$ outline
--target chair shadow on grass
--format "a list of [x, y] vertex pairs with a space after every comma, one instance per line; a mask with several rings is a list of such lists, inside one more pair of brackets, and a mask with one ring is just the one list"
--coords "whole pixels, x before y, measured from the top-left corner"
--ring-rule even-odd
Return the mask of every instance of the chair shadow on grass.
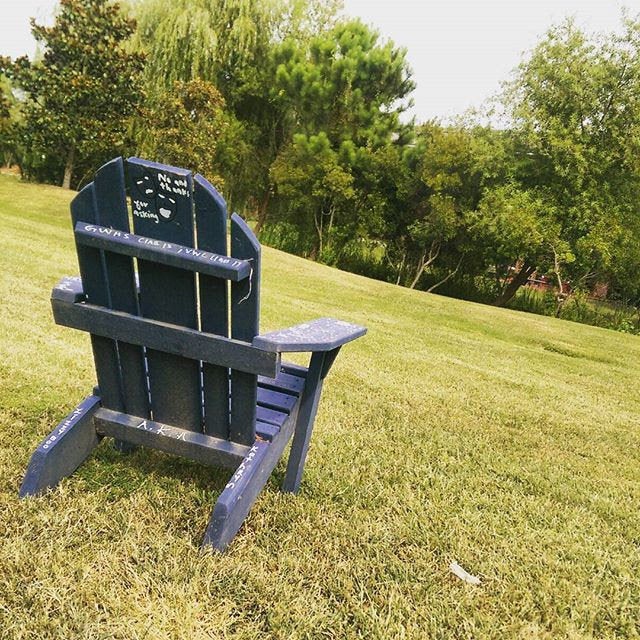
[[[140, 447], [129, 453], [121, 453], [115, 449], [112, 438], [105, 438], [81, 467], [70, 478], [66, 478], [61, 482], [68, 483], [80, 479], [89, 491], [101, 490], [106, 492], [106, 505], [138, 495], [142, 496], [148, 491], [147, 487], [165, 486], [167, 492], [184, 491], [184, 486], [189, 486], [202, 495], [196, 500], [204, 506], [212, 508], [231, 477], [233, 470], [214, 466], [209, 466], [190, 460], [152, 449]], [[285, 467], [280, 460], [267, 483], [267, 489], [278, 493], [285, 477]], [[197, 526], [190, 536], [190, 542], [196, 547], [200, 546], [202, 532]]]

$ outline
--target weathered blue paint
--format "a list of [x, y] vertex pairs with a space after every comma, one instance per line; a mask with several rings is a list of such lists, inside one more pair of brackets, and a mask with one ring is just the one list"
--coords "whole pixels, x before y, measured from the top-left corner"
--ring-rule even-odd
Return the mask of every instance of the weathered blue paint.
[[[213, 186], [199, 174], [194, 178], [194, 197], [198, 248], [227, 256], [227, 213], [226, 202]], [[229, 393], [230, 369], [205, 363], [203, 367], [203, 385], [204, 431], [208, 434], [224, 438], [229, 438], [230, 402]], [[200, 321], [202, 330], [222, 336], [229, 337], [229, 282], [200, 272], [198, 276], [200, 296]], [[251, 273], [250, 262], [240, 261], [250, 267], [247, 276]]]
[[220, 552], [224, 551], [242, 525], [256, 498], [268, 480], [270, 475], [284, 451], [291, 437], [296, 417], [291, 415], [285, 422], [278, 433], [269, 441], [256, 440], [245, 458], [230, 479], [215, 505], [203, 542], [203, 546], [211, 546]]
[[[143, 445], [205, 463], [230, 467], [235, 471], [215, 506], [203, 543], [222, 551], [232, 540], [295, 431], [283, 491], [298, 490], [324, 379], [342, 345], [366, 333], [364, 327], [326, 318], [259, 337], [260, 245], [248, 226], [235, 213], [231, 221], [231, 251], [227, 246], [227, 216], [224, 198], [203, 178], [179, 169], [131, 158], [127, 163], [134, 229], [129, 228], [121, 158], [101, 167], [92, 183], [77, 196], [71, 207], [82, 279], [64, 278], [52, 291], [52, 306], [57, 323], [90, 331], [99, 383], [94, 395], [65, 419], [34, 453], [20, 495], [30, 495], [53, 485], [79, 465], [103, 436], [115, 437], [126, 446]], [[312, 350], [310, 368], [280, 362], [280, 352]]]
[[364, 335], [367, 331], [365, 327], [330, 318], [322, 318], [285, 329], [257, 336], [253, 340], [253, 344], [262, 349], [279, 352], [320, 351], [330, 351]]
[[54, 287], [51, 294], [51, 299], [61, 301], [67, 303], [71, 303], [82, 302], [86, 299], [81, 278], [78, 276], [65, 276]]
[[[91, 335], [91, 341], [97, 378], [101, 391], [102, 405], [118, 410], [124, 410], [124, 404], [117, 346], [115, 341], [99, 336]], [[76, 245], [77, 255], [84, 291], [88, 301], [94, 304], [110, 308], [109, 292], [103, 257], [98, 249]], [[83, 188], [71, 202], [71, 217], [74, 224], [80, 221], [97, 223], [98, 217], [94, 186], [92, 182]]]
[[136, 444], [146, 446], [179, 456], [194, 460], [201, 463], [235, 468], [248, 451], [248, 447], [223, 439], [147, 419], [143, 419], [106, 409], [99, 409], [94, 416], [95, 429], [99, 434], [111, 436]]
[[256, 437], [260, 439], [268, 441], [272, 441], [274, 437], [278, 434], [280, 430], [279, 426], [266, 423], [256, 420]]
[[[251, 278], [231, 284], [231, 332], [233, 338], [249, 342], [259, 333], [259, 317], [261, 262], [261, 248], [254, 234], [241, 217], [234, 213], [231, 218], [231, 253], [233, 257], [250, 261], [252, 265]], [[256, 404], [257, 392], [257, 376], [231, 370], [231, 405], [230, 438], [248, 445], [255, 440]]]
[[73, 303], [57, 299], [58, 295], [55, 290], [52, 299], [52, 309], [56, 323], [68, 327], [87, 331], [94, 335], [121, 340], [125, 338], [132, 344], [143, 345], [167, 354], [182, 354], [185, 358], [200, 359], [213, 364], [231, 367], [240, 371], [256, 375], [275, 375], [278, 370], [279, 354], [258, 349], [247, 343], [172, 324], [124, 313], [85, 303]]
[[[134, 233], [173, 244], [194, 248], [193, 185], [191, 172], [131, 157], [127, 162]], [[158, 421], [199, 432], [202, 427], [201, 392], [200, 386], [201, 370], [200, 362], [149, 348], [146, 353], [148, 366], [152, 415]], [[138, 259], [138, 270], [140, 282], [140, 309], [144, 317], [193, 329], [198, 328], [196, 281], [194, 272]]]
[[256, 420], [277, 426], [281, 426], [286, 420], [289, 414], [279, 411], [258, 405], [256, 409]]
[[[304, 378], [289, 374], [281, 370], [279, 374], [274, 378], [268, 378], [261, 375], [258, 379], [258, 385], [263, 388], [286, 392], [291, 395], [299, 396], [304, 388]], [[286, 366], [283, 362], [282, 366]]]
[[36, 449], [31, 458], [19, 492], [20, 497], [35, 495], [55, 486], [63, 478], [72, 474], [82, 463], [99, 443], [101, 438], [95, 431], [92, 418], [100, 406], [100, 397], [90, 396], [68, 414]]
[[306, 379], [305, 386], [301, 399], [296, 420], [296, 427], [282, 491], [294, 493], [298, 491], [300, 485], [310, 441], [313, 426], [318, 407], [323, 381], [323, 373], [327, 356], [325, 352], [320, 351], [313, 353]]
[[263, 388], [258, 388], [257, 397], [257, 401], [259, 405], [289, 414], [291, 413], [298, 402], [298, 397], [295, 395], [291, 395], [277, 391]]
[[[99, 225], [106, 225], [116, 233], [126, 233], [130, 232], [125, 187], [124, 164], [122, 158], [117, 158], [102, 166], [96, 173], [93, 181], [97, 215], [96, 219]], [[124, 340], [117, 343], [124, 410], [132, 414], [145, 417], [149, 416], [149, 395], [143, 349]], [[137, 314], [139, 310], [133, 260], [129, 257], [101, 250], [107, 282], [110, 307], [116, 310], [133, 314]], [[122, 452], [130, 452], [133, 447], [117, 440], [116, 447]], [[87, 224], [83, 222], [76, 222], [76, 227]], [[76, 246], [80, 244], [76, 236]]]
[[107, 227], [80, 222], [75, 225], [76, 242], [80, 244], [105, 250], [128, 256], [140, 258], [148, 261], [230, 280], [237, 281], [247, 278], [251, 272], [251, 266], [249, 262], [230, 258], [223, 255], [148, 237], [120, 231]]

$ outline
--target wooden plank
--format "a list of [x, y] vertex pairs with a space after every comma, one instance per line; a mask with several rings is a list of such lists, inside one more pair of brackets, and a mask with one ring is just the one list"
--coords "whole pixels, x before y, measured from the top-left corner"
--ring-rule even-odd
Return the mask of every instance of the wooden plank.
[[[124, 165], [122, 158], [117, 158], [102, 166], [96, 173], [94, 179], [94, 184], [99, 225], [107, 225], [113, 233], [129, 234], [129, 220], [125, 188]], [[125, 341], [118, 341], [118, 348], [124, 409], [128, 413], [142, 417], [150, 417], [149, 394], [146, 373], [146, 366], [143, 348]], [[133, 260], [129, 257], [103, 251], [110, 305], [115, 310], [137, 315], [139, 311], [135, 278], [135, 270]], [[123, 443], [117, 442], [116, 447], [122, 451], [129, 451], [131, 447], [125, 447]], [[103, 227], [79, 221], [74, 228], [85, 226]], [[76, 245], [82, 244], [76, 234]]]
[[258, 406], [256, 410], [256, 417], [257, 421], [280, 426], [285, 422], [288, 417], [288, 414], [283, 412], [277, 411], [266, 407]]
[[192, 329], [108, 309], [85, 303], [75, 303], [56, 299], [57, 290], [53, 289], [52, 306], [55, 321], [59, 324], [113, 339], [126, 339], [130, 344], [147, 345], [150, 349], [172, 354], [183, 354], [184, 359], [199, 359], [226, 367], [231, 367], [255, 376], [260, 375], [275, 376], [278, 370], [279, 354], [259, 350], [246, 343]]
[[51, 299], [71, 303], [81, 302], [85, 300], [86, 296], [83, 289], [82, 281], [80, 276], [64, 276], [54, 287], [52, 290]]
[[99, 443], [101, 438], [96, 432], [93, 422], [93, 416], [100, 406], [100, 397], [90, 396], [81, 403], [59, 423], [56, 427], [42, 442], [34, 452], [31, 458], [19, 492], [20, 498], [41, 493], [47, 489], [56, 486], [61, 479], [72, 474], [82, 463]]
[[288, 362], [283, 361], [281, 364], [281, 370], [285, 373], [296, 376], [302, 378], [306, 378], [308, 370], [308, 368], [303, 366]]
[[[191, 172], [130, 157], [127, 163], [131, 198], [134, 233], [159, 240], [190, 247], [194, 247], [192, 188]], [[200, 372], [200, 361], [148, 348], [147, 353], [152, 416], [156, 421], [199, 432], [202, 427]], [[139, 259], [140, 303], [143, 317], [194, 329], [198, 328], [195, 273]]]
[[248, 447], [219, 438], [146, 419], [142, 419], [126, 414], [105, 409], [101, 409], [96, 412], [94, 420], [97, 433], [106, 436], [111, 436], [130, 443], [156, 449], [205, 464], [235, 468], [248, 452]]
[[296, 419], [295, 432], [282, 489], [285, 492], [290, 492], [294, 493], [298, 491], [301, 481], [316, 414], [322, 389], [325, 370], [325, 361], [329, 359], [334, 360], [333, 352], [317, 352], [312, 355], [308, 372], [304, 391], [301, 398]]
[[298, 401], [297, 396], [262, 388], [258, 388], [257, 395], [257, 401], [258, 405], [262, 406], [286, 413], [290, 414]]
[[271, 442], [257, 440], [251, 447], [248, 454], [232, 476], [216, 503], [203, 540], [203, 546], [210, 546], [220, 552], [224, 551], [242, 525], [261, 490], [265, 485], [291, 437], [295, 418], [293, 417], [286, 421], [278, 434], [274, 436]]
[[85, 246], [94, 247], [124, 255], [179, 268], [233, 281], [238, 281], [248, 277], [251, 271], [251, 265], [246, 261], [233, 259], [217, 253], [206, 251], [130, 233], [119, 231], [113, 228], [79, 222], [75, 227], [76, 242]]
[[258, 379], [258, 386], [264, 388], [287, 393], [298, 396], [303, 392], [305, 382], [304, 378], [289, 374], [282, 371], [274, 378], [269, 378], [261, 375]]
[[[194, 196], [197, 238], [198, 249], [228, 256], [227, 239], [227, 212], [225, 200], [206, 179], [198, 174], [194, 180]], [[203, 363], [204, 432], [222, 438], [229, 438], [229, 395], [230, 373], [227, 368]], [[202, 331], [229, 337], [228, 291], [230, 285], [224, 280], [203, 273], [198, 276], [200, 297], [200, 324]], [[235, 261], [249, 266], [249, 276], [251, 270], [249, 262], [241, 260]]]
[[[231, 334], [233, 338], [250, 342], [259, 332], [260, 277], [261, 273], [261, 249], [256, 237], [240, 216], [234, 213], [231, 218], [231, 257], [250, 261], [253, 267], [251, 277], [238, 283], [231, 283]], [[231, 408], [230, 439], [245, 444], [251, 444], [255, 438], [256, 405], [257, 399], [257, 376], [232, 370], [231, 375]]]
[[257, 336], [253, 340], [254, 346], [267, 350], [280, 352], [325, 351], [330, 351], [366, 334], [367, 329], [362, 326], [331, 318], [321, 318], [285, 329]]
[[274, 437], [278, 434], [280, 430], [279, 426], [267, 423], [262, 422], [258, 420], [256, 422], [256, 438], [268, 441], [272, 441]]
[[[91, 336], [91, 342], [94, 358], [97, 379], [103, 406], [118, 410], [124, 410], [124, 404], [117, 346], [115, 341], [98, 336]], [[76, 245], [79, 266], [84, 292], [88, 301], [93, 304], [108, 307], [110, 303], [108, 292], [108, 286], [102, 254], [98, 249]], [[85, 221], [91, 223], [97, 223], [97, 210], [94, 185], [90, 183], [81, 190], [71, 203], [71, 215], [74, 226], [78, 221]]]

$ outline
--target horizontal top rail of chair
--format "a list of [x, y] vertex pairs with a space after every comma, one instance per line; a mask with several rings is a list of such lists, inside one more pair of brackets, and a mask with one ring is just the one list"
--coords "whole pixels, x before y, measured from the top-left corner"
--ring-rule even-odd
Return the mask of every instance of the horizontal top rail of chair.
[[322, 318], [300, 324], [289, 328], [257, 336], [253, 340], [253, 346], [266, 351], [278, 353], [282, 352], [319, 351], [329, 351], [337, 348], [364, 335], [367, 331], [366, 327], [331, 318]]
[[75, 227], [76, 241], [80, 244], [167, 265], [197, 272], [237, 282], [245, 279], [250, 276], [252, 268], [250, 262], [202, 250], [97, 225], [79, 221]]
[[92, 334], [124, 342], [213, 364], [256, 375], [275, 377], [279, 371], [280, 358], [278, 354], [259, 349], [248, 343], [208, 333], [109, 309], [99, 306], [81, 302], [72, 302], [62, 299], [55, 299], [55, 288], [52, 300], [53, 315], [57, 324], [86, 331]]

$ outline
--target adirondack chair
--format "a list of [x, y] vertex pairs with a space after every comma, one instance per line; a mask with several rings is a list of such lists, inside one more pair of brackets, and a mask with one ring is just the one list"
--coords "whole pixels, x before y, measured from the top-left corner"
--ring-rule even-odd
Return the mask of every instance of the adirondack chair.
[[[227, 250], [227, 213], [225, 200], [202, 176], [180, 169], [138, 159], [116, 159], [99, 168], [92, 182], [78, 193], [70, 206], [81, 276], [62, 279], [52, 292], [53, 315], [57, 324], [90, 332], [98, 384], [93, 393], [65, 417], [33, 453], [20, 490], [20, 497], [41, 493], [75, 471], [105, 435], [113, 437], [123, 452], [140, 444], [206, 464], [221, 465], [234, 470], [213, 511], [202, 543], [223, 551], [235, 535], [291, 439], [292, 443], [282, 490], [296, 493], [300, 483], [323, 382], [342, 345], [366, 333], [363, 327], [325, 317], [284, 330], [259, 335], [261, 248], [252, 231], [236, 213], [231, 216], [231, 252]], [[281, 353], [311, 351], [308, 368], [281, 362]], [[131, 216], [127, 206], [127, 190], [131, 200]]]

